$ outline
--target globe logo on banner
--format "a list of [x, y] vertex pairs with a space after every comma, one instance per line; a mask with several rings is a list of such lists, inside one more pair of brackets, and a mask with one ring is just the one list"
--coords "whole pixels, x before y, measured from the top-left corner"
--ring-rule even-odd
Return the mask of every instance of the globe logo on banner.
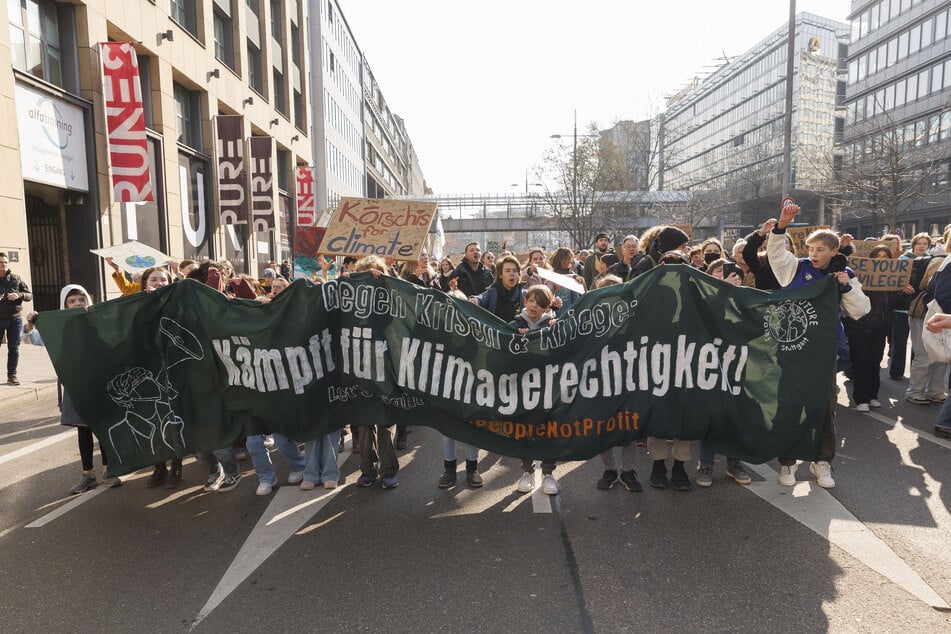
[[817, 312], [814, 306], [808, 301], [787, 301], [768, 307], [765, 314], [765, 337], [774, 339], [783, 351], [800, 350], [810, 340], [805, 336], [810, 326], [818, 326]]
[[125, 258], [125, 262], [131, 267], [138, 268], [148, 268], [156, 266], [156, 262], [155, 258], [151, 256], [132, 255]]

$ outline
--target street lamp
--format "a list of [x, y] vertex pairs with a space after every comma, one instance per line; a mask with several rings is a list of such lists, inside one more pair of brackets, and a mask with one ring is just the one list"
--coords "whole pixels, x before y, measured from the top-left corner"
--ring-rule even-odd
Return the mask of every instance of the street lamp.
[[[540, 182], [535, 182], [530, 184], [528, 181], [528, 171], [526, 168], [525, 173], [525, 181], [524, 185], [525, 189], [524, 190], [527, 195], [529, 191], [529, 186], [544, 187], [544, 184]], [[520, 183], [512, 183], [509, 187], [520, 187]]]
[[[577, 213], [577, 143], [578, 139], [577, 124], [577, 111], [575, 108], [574, 113], [574, 126], [572, 135], [573, 141], [573, 166], [572, 199], [572, 204], [575, 209], [575, 213]], [[560, 139], [568, 135], [554, 134], [549, 137], [555, 139]], [[582, 135], [586, 137], [596, 138], [600, 136], [599, 134]]]

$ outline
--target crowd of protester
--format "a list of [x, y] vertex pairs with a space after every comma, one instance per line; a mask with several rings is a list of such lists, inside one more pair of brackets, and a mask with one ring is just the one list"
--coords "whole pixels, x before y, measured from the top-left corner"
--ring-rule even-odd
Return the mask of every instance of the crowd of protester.
[[[321, 271], [310, 279], [317, 284], [358, 271], [391, 276], [477, 304], [522, 333], [550, 326], [589, 289], [625, 283], [659, 265], [689, 265], [725, 283], [768, 291], [801, 286], [830, 275], [839, 283], [842, 316], [838, 347], [839, 365], [851, 381], [853, 406], [860, 413], [879, 407], [880, 370], [886, 357], [890, 380], [907, 382], [906, 401], [923, 406], [946, 402], [949, 364], [931, 361], [921, 342], [922, 329], [951, 328], [951, 316], [941, 315], [924, 324], [928, 301], [935, 298], [951, 309], [951, 278], [942, 276], [951, 226], [936, 240], [926, 233], [915, 234], [905, 252], [900, 237], [891, 233], [873, 239], [882, 244], [868, 252], [871, 258], [912, 258], [912, 277], [905, 289], [865, 291], [846, 262], [855, 249], [853, 236], [818, 229], [806, 238], [808, 256], [798, 258], [786, 230], [800, 209], [792, 204], [750, 234], [733, 240], [730, 250], [714, 237], [690, 247], [690, 237], [676, 226], [651, 227], [641, 235], [612, 236], [599, 232], [591, 250], [531, 248], [521, 261], [516, 254], [483, 252], [479, 242], [467, 243], [458, 265], [451, 256], [435, 260], [424, 251], [414, 263], [373, 256], [344, 258], [339, 269], [331, 258], [318, 258]], [[407, 427], [383, 424], [368, 426], [350, 425], [302, 445], [279, 434], [249, 436], [232, 446], [195, 454], [208, 471], [205, 491], [227, 491], [237, 487], [241, 477], [240, 459], [250, 458], [258, 483], [257, 494], [269, 495], [278, 481], [270, 452], [277, 450], [290, 467], [287, 483], [305, 490], [336, 488], [341, 475], [337, 460], [347, 435], [352, 435], [352, 450], [360, 456], [357, 487], [398, 487], [399, 452], [407, 447]], [[605, 491], [619, 482], [630, 492], [643, 491], [635, 466], [638, 445], [645, 445], [650, 463], [649, 486], [683, 491], [713, 485], [715, 454], [703, 439], [693, 480], [687, 470], [692, 455], [688, 440], [650, 438], [601, 453], [604, 471], [594, 486]], [[148, 293], [188, 277], [208, 285], [229, 297], [269, 303], [290, 285], [290, 264], [269, 262], [261, 280], [236, 272], [230, 262], [173, 261], [130, 279], [107, 257], [120, 294]], [[835, 409], [838, 388], [832, 381], [822, 422], [818, 458], [808, 466], [820, 487], [834, 488], [831, 463], [835, 453]], [[479, 470], [479, 449], [443, 437], [443, 469], [436, 486], [445, 489], [457, 485], [457, 451], [464, 453], [466, 484], [474, 489], [484, 485]], [[62, 423], [77, 427], [83, 474], [71, 493], [83, 493], [99, 483], [93, 470], [93, 436], [72, 407], [67, 394], [60, 389]], [[182, 486], [182, 459], [156, 465], [145, 486], [172, 489]], [[87, 307], [93, 300], [83, 287], [67, 284], [62, 293], [62, 308]], [[540, 485], [544, 494], [555, 495], [560, 491], [555, 462], [542, 461]], [[525, 457], [516, 489], [525, 494], [538, 486], [535, 461]], [[741, 460], [726, 455], [725, 475], [742, 485], [752, 481]], [[795, 485], [797, 460], [780, 456], [779, 484]], [[36, 312], [27, 314], [24, 340], [43, 345], [33, 325]], [[942, 409], [935, 429], [951, 431], [951, 406]], [[912, 358], [907, 378], [905, 368], [909, 342]], [[108, 486], [121, 485], [120, 478], [107, 479]]]

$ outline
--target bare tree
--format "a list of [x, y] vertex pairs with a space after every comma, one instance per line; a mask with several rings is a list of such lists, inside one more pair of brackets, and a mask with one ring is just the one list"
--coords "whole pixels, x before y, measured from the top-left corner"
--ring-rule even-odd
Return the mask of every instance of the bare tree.
[[937, 194], [946, 190], [948, 185], [948, 162], [951, 152], [947, 139], [951, 137], [951, 109], [946, 105], [941, 112], [933, 114], [927, 119], [904, 124], [895, 121], [889, 112], [880, 113], [863, 124], [853, 142], [843, 147], [845, 155], [841, 161], [833, 158], [838, 195], [845, 209], [870, 213], [876, 229], [895, 230], [903, 213], [913, 206], [934, 202]]
[[604, 192], [621, 191], [628, 189], [629, 181], [623, 159], [616, 145], [598, 136], [596, 125], [589, 126], [590, 133], [573, 139], [571, 145], [561, 144], [552, 147], [543, 157], [541, 165], [536, 169], [536, 175], [544, 182], [556, 183], [555, 190], [546, 187], [543, 198], [546, 215], [554, 220], [559, 230], [566, 233], [575, 246], [586, 247], [592, 244], [597, 233], [611, 227], [613, 206], [605, 201], [612, 197], [605, 196]]

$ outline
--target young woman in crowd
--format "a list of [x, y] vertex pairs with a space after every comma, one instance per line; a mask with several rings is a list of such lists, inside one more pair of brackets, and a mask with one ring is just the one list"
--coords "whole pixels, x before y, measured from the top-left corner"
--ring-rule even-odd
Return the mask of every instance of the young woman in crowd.
[[[880, 369], [885, 347], [889, 292], [885, 291], [867, 291], [863, 293], [868, 297], [871, 307], [869, 312], [857, 320], [844, 314], [842, 321], [848, 342], [852, 371], [853, 400], [857, 411], [868, 412], [870, 407], [876, 408], [881, 407], [878, 397], [880, 382]], [[869, 257], [875, 259], [891, 259], [892, 255], [889, 247], [879, 246], [870, 251]]]

